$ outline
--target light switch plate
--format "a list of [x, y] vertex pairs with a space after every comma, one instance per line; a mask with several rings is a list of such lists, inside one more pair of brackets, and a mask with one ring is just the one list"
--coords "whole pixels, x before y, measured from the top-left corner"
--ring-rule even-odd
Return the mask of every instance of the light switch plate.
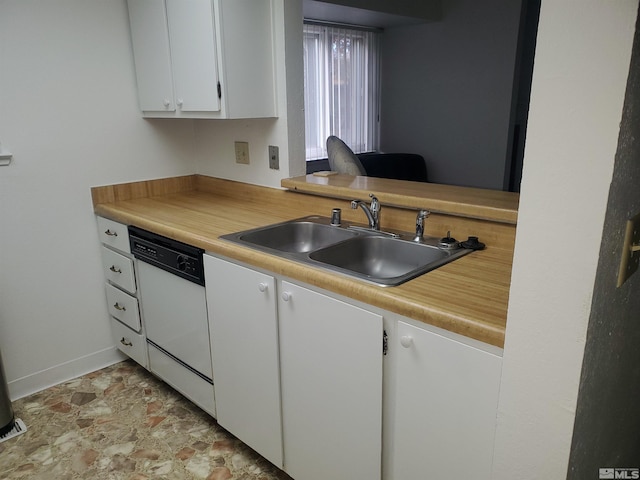
[[248, 142], [235, 141], [235, 153], [236, 163], [241, 164], [250, 164], [249, 151], [249, 146]]
[[272, 169], [278, 170], [279, 168], [279, 147], [270, 145], [268, 148], [269, 152], [269, 168]]
[[620, 287], [633, 273], [637, 271], [640, 263], [640, 214], [636, 215], [627, 221], [621, 260], [618, 277], [617, 287]]

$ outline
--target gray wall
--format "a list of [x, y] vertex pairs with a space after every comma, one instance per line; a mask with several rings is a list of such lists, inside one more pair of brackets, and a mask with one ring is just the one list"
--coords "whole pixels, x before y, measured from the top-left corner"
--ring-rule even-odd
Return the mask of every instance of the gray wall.
[[626, 220], [640, 211], [640, 136], [640, 37], [637, 23], [616, 159], [609, 197], [585, 349], [569, 467], [567, 479], [597, 478], [599, 467], [640, 467], [640, 407], [640, 271], [630, 278], [619, 288], [615, 288], [625, 229]]
[[425, 156], [431, 182], [502, 189], [509, 143], [508, 138], [521, 2], [508, 0], [451, 0], [443, 2], [443, 19], [436, 23], [385, 29], [382, 39], [381, 151], [417, 153]]

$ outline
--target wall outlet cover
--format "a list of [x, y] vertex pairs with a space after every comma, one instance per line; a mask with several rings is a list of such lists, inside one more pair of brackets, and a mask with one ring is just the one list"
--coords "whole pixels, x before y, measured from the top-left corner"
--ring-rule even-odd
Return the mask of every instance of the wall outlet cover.
[[236, 163], [241, 164], [250, 164], [249, 151], [249, 146], [248, 142], [235, 141], [235, 155]]

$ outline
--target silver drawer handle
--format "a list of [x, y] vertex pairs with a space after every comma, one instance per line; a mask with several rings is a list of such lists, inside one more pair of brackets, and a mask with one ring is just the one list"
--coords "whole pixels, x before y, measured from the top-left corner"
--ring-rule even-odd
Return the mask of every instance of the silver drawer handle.
[[113, 232], [109, 229], [107, 229], [104, 233], [109, 236], [118, 236], [117, 232]]
[[132, 342], [131, 342], [123, 337], [122, 337], [120, 341], [121, 344], [125, 346], [129, 347], [133, 346]]
[[111, 271], [115, 273], [121, 274], [122, 272], [122, 270], [121, 269], [116, 267], [117, 266], [112, 265], [109, 269]]
[[119, 303], [116, 302], [113, 306], [115, 306], [113, 307], [120, 311], [126, 311], [126, 308], [124, 306], [120, 306]]

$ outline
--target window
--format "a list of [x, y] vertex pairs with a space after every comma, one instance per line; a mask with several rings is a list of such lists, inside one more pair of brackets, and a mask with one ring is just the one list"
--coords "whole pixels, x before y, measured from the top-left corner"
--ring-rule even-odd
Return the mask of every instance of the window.
[[379, 90], [379, 36], [377, 32], [361, 29], [343, 28], [327, 25], [304, 22], [304, 51], [305, 125], [306, 159], [310, 160], [327, 157], [326, 140], [328, 136], [335, 135], [342, 139], [356, 153], [375, 151], [378, 146]]

